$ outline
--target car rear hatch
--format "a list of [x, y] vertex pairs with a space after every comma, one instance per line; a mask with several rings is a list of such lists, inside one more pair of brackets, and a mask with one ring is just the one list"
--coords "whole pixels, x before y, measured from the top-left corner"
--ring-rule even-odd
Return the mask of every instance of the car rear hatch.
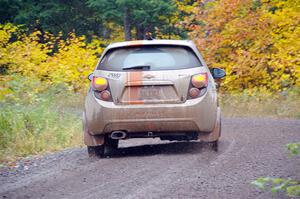
[[111, 90], [114, 103], [119, 104], [162, 104], [183, 103], [187, 98], [187, 94], [190, 83], [191, 75], [195, 74], [203, 69], [199, 60], [190, 48], [181, 46], [168, 46], [156, 45], [154, 46], [146, 46], [117, 48], [107, 52], [100, 62], [95, 73], [95, 75], [104, 77], [108, 79], [110, 90]]

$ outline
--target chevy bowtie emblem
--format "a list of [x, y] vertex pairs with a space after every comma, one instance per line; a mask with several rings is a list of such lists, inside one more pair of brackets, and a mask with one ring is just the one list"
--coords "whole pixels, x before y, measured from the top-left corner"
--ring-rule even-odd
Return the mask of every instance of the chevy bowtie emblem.
[[144, 75], [143, 78], [147, 79], [151, 79], [155, 77], [154, 75], [148, 74], [146, 75]]

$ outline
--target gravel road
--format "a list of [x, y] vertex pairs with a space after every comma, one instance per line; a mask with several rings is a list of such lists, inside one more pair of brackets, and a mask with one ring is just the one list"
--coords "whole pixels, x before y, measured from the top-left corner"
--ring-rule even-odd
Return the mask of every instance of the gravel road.
[[21, 161], [14, 167], [5, 167], [0, 169], [0, 197], [5, 198], [124, 198], [211, 198], [215, 199], [222, 198], [285, 198], [284, 194], [273, 195], [269, 192], [263, 192], [250, 185], [251, 181], [260, 176], [283, 177], [290, 177], [300, 180], [300, 157], [289, 158], [284, 148], [285, 143], [300, 141], [300, 120], [286, 120], [251, 118], [224, 118], [222, 126], [222, 137], [220, 141], [219, 152], [212, 151], [207, 145], [196, 142], [163, 142], [157, 139], [139, 139], [120, 142], [120, 149], [115, 156], [102, 159], [88, 157], [85, 148], [68, 149], [62, 152], [50, 154], [40, 157], [27, 158]]

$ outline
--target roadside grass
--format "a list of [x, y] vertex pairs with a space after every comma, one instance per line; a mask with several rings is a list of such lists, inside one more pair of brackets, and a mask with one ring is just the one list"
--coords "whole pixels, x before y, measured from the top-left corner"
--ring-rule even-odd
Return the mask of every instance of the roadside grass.
[[22, 94], [23, 101], [19, 93], [14, 93], [15, 100], [9, 98], [0, 103], [1, 112], [0, 113], [0, 163], [10, 162], [25, 156], [60, 150], [70, 147], [78, 146], [82, 145], [82, 124], [81, 120], [82, 112], [82, 103], [84, 94], [76, 94], [61, 87], [56, 87], [46, 90], [41, 93], [35, 94], [30, 93]]
[[267, 93], [258, 92], [250, 94], [247, 92], [242, 93], [220, 94], [220, 103], [222, 110], [222, 115], [226, 117], [258, 117], [281, 118], [287, 118], [300, 119], [300, 89], [293, 88], [287, 91], [280, 93], [273, 93], [265, 94]]

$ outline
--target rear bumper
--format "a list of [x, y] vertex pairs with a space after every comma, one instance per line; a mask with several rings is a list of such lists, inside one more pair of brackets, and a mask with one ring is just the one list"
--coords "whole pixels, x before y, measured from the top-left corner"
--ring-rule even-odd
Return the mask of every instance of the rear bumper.
[[92, 135], [98, 135], [110, 133], [117, 130], [123, 130], [131, 133], [138, 132], [179, 132], [185, 131], [198, 132], [211, 132], [214, 130], [217, 119], [218, 111], [216, 100], [211, 92], [208, 92], [200, 98], [187, 101], [181, 104], [164, 104], [146, 105], [148, 104], [140, 105], [116, 105], [112, 102], [106, 102], [98, 100], [90, 93], [88, 95], [86, 99], [84, 116], [83, 120], [85, 131]]

